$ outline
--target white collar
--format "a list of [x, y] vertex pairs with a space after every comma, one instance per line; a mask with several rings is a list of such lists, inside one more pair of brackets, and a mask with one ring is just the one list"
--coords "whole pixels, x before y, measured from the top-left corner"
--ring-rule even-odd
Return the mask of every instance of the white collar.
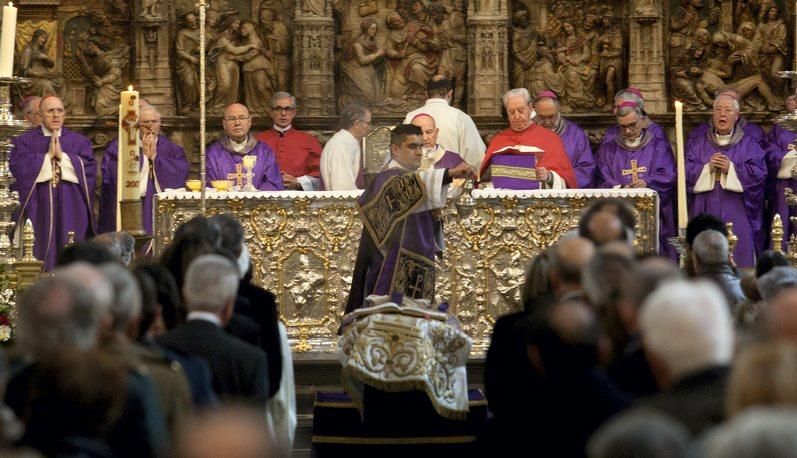
[[724, 146], [729, 144], [734, 133], [734, 129], [732, 129], [729, 134], [721, 134], [715, 131], [714, 133], [717, 144], [721, 146]]
[[233, 138], [229, 137], [231, 147], [232, 147], [235, 152], [239, 153], [245, 150], [245, 149], [247, 145], [248, 137], [248, 133], [247, 135], [242, 142], [236, 142]]
[[[53, 132], [47, 128], [42, 124], [41, 126], [42, 130], [44, 136], [49, 137], [53, 135]], [[62, 133], [62, 129], [59, 129], [58, 132], [57, 137], [58, 135], [59, 139]]]
[[638, 146], [639, 146], [642, 141], [643, 136], [644, 135], [640, 134], [641, 135], [634, 140], [629, 142], [626, 142], [627, 146], [634, 148]]
[[449, 102], [444, 98], [430, 98], [426, 100], [426, 104], [439, 103], [443, 103], [447, 105], [449, 105]]
[[284, 128], [281, 128], [275, 125], [273, 125], [273, 129], [276, 130], [276, 131], [284, 134], [286, 132], [290, 129], [291, 129], [292, 125], [290, 125]]
[[197, 320], [207, 321], [221, 327], [221, 320], [216, 314], [208, 312], [202, 311], [190, 311], [186, 317], [186, 321]]

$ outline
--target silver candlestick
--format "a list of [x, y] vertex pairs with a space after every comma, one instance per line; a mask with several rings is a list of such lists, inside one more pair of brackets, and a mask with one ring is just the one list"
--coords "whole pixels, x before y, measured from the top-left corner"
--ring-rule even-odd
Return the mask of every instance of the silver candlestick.
[[30, 124], [25, 120], [16, 119], [11, 111], [11, 105], [10, 89], [12, 85], [29, 82], [28, 78], [12, 77], [0, 77], [0, 257], [9, 265], [13, 263], [16, 251], [12, 250], [9, 236], [14, 228], [16, 222], [12, 220], [12, 214], [20, 204], [17, 192], [10, 189], [11, 184], [15, 181], [10, 171], [9, 164], [9, 156], [13, 147], [12, 142], [13, 138], [30, 128]]

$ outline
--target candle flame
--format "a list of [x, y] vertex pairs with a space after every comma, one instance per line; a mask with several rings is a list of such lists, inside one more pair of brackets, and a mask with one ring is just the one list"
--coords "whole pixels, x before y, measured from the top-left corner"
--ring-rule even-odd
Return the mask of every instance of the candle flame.
[[13, 7], [13, 2], [11, 1], [9, 1], [8, 5], [9, 7]]
[[128, 91], [133, 91], [133, 86], [131, 85], [128, 86]]

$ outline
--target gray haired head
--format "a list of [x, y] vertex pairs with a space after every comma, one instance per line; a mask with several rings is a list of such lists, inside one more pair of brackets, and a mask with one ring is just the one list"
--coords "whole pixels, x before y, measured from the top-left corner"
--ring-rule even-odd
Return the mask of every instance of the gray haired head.
[[757, 280], [757, 287], [761, 296], [764, 301], [769, 301], [777, 295], [781, 291], [789, 287], [797, 287], [797, 270], [791, 267], [781, 266], [774, 268]]

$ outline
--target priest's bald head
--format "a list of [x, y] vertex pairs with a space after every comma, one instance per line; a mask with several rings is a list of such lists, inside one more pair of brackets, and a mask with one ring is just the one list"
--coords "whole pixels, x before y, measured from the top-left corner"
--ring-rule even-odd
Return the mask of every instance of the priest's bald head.
[[42, 125], [50, 131], [56, 131], [62, 128], [66, 117], [64, 105], [60, 98], [53, 96], [47, 96], [40, 101], [40, 113], [42, 117]]
[[244, 105], [239, 103], [235, 103], [228, 106], [225, 110], [223, 120], [223, 125], [225, 133], [233, 140], [240, 143], [246, 139], [252, 122], [248, 108]]
[[502, 99], [504, 107], [507, 113], [511, 129], [519, 132], [523, 131], [531, 125], [532, 121], [532, 116], [533, 110], [531, 97], [527, 89], [523, 88], [516, 88], [510, 90], [505, 93]]

